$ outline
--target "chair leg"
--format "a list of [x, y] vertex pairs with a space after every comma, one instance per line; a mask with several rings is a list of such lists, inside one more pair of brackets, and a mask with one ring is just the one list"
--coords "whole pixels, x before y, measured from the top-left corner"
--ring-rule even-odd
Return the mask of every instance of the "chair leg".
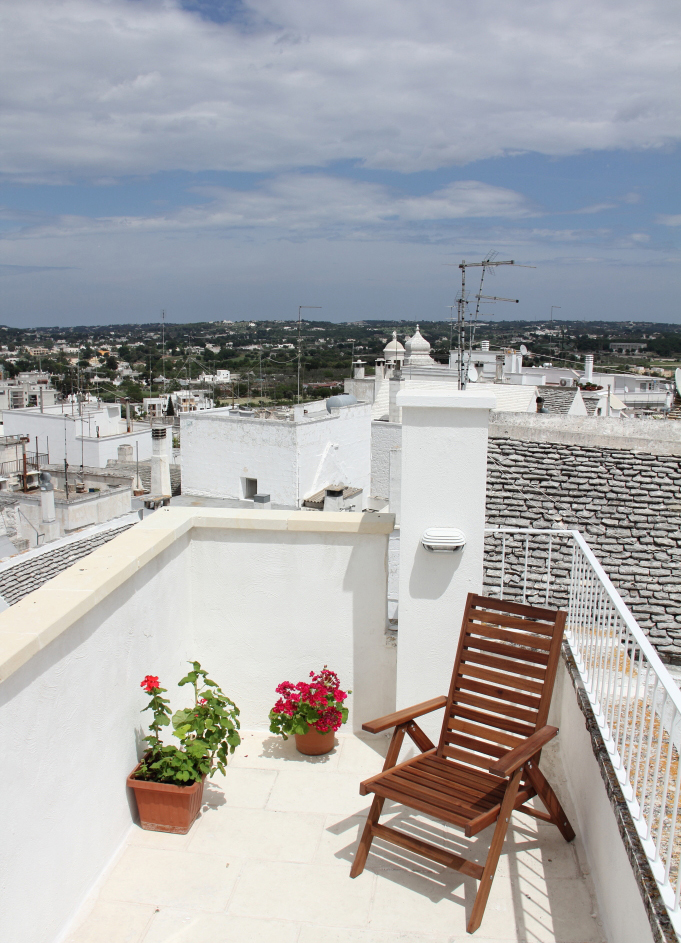
[[467, 932], [473, 934], [480, 926], [484, 913], [499, 859], [515, 802], [524, 768], [520, 767], [513, 775], [508, 783], [501, 806], [494, 833], [467, 928]]
[[380, 817], [385, 800], [384, 798], [378, 796], [374, 796], [372, 803], [358, 847], [350, 873], [350, 877], [354, 878], [360, 875], [364, 869], [373, 838], [373, 825], [377, 823]]
[[[385, 800], [375, 795], [372, 803], [358, 847], [350, 873], [351, 879], [359, 876], [363, 871], [373, 838], [372, 828], [379, 820]], [[396, 727], [384, 762], [383, 771], [390, 769], [396, 765], [408, 723]]]
[[536, 762], [532, 760], [525, 765], [525, 772], [548, 812], [551, 817], [551, 821], [558, 827], [566, 841], [570, 842], [575, 838], [575, 834], [565, 813], [554, 791], [541, 772]]

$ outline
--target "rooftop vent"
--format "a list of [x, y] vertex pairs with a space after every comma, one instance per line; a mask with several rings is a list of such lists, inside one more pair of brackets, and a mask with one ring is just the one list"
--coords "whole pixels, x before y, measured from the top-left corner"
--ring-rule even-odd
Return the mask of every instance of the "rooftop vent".
[[421, 543], [425, 549], [432, 552], [454, 552], [462, 550], [466, 542], [465, 534], [460, 529], [454, 528], [430, 528], [423, 532]]

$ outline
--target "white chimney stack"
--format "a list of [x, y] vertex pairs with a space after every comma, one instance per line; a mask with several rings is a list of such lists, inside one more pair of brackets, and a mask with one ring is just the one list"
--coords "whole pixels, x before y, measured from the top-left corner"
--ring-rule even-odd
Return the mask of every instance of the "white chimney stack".
[[334, 485], [326, 488], [323, 510], [331, 512], [338, 512], [343, 510], [344, 504], [343, 496], [344, 490], [344, 485]]
[[584, 381], [591, 383], [593, 378], [593, 370], [594, 358], [592, 354], [585, 355], [584, 376]]
[[490, 347], [490, 343], [489, 340], [483, 340], [481, 343], [481, 350], [484, 351], [489, 351]]
[[54, 493], [54, 487], [51, 481], [51, 475], [47, 472], [41, 472], [40, 477], [41, 518], [43, 523], [53, 523], [56, 519]]
[[355, 379], [360, 379], [365, 377], [365, 364], [362, 360], [358, 360], [353, 363], [354, 372], [353, 375]]
[[170, 472], [165, 440], [167, 433], [166, 426], [152, 428], [151, 487], [151, 494], [155, 497], [171, 497], [171, 491]]

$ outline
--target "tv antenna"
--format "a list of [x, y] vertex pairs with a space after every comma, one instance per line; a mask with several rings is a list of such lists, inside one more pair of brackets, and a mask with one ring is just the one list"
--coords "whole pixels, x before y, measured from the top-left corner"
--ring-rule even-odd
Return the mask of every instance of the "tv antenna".
[[[468, 262], [464, 259], [458, 266], [461, 271], [461, 289], [460, 296], [456, 299], [457, 317], [457, 354], [458, 388], [463, 391], [466, 387], [469, 377], [476, 326], [480, 312], [481, 303], [501, 301], [513, 303], [519, 303], [519, 299], [506, 298], [497, 296], [490, 296], [482, 294], [482, 290], [485, 277], [488, 271], [493, 274], [496, 267], [508, 265], [522, 267], [534, 268], [534, 266], [521, 265], [513, 260], [497, 260], [497, 252], [490, 252], [481, 262]], [[467, 308], [471, 302], [466, 293], [466, 269], [474, 267], [481, 268], [481, 275], [477, 293], [474, 297], [476, 302], [474, 312], [471, 316]], [[468, 314], [468, 355], [464, 364], [466, 320]]]
[[315, 306], [299, 305], [298, 325], [297, 348], [297, 401], [300, 405], [301, 397], [301, 328], [302, 324], [301, 317], [301, 311], [304, 309], [321, 309], [322, 306]]

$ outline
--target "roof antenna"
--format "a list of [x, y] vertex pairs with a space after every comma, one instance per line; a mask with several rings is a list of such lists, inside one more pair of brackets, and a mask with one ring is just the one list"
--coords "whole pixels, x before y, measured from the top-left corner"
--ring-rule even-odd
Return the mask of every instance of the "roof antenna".
[[[457, 315], [457, 354], [458, 386], [459, 390], [465, 390], [468, 382], [468, 372], [470, 368], [475, 331], [480, 310], [480, 301], [505, 301], [519, 304], [519, 299], [514, 299], [483, 295], [482, 290], [484, 279], [488, 269], [492, 275], [496, 266], [515, 265], [521, 267], [535, 268], [535, 266], [521, 265], [513, 260], [496, 260], [497, 252], [490, 252], [481, 262], [467, 262], [464, 258], [458, 266], [461, 271], [461, 295], [456, 299]], [[474, 314], [469, 316], [468, 331], [468, 355], [464, 365], [465, 337], [469, 300], [466, 294], [466, 269], [472, 267], [481, 267], [481, 276], [477, 294], [475, 295], [476, 303]], [[451, 265], [456, 263], [445, 263]]]

